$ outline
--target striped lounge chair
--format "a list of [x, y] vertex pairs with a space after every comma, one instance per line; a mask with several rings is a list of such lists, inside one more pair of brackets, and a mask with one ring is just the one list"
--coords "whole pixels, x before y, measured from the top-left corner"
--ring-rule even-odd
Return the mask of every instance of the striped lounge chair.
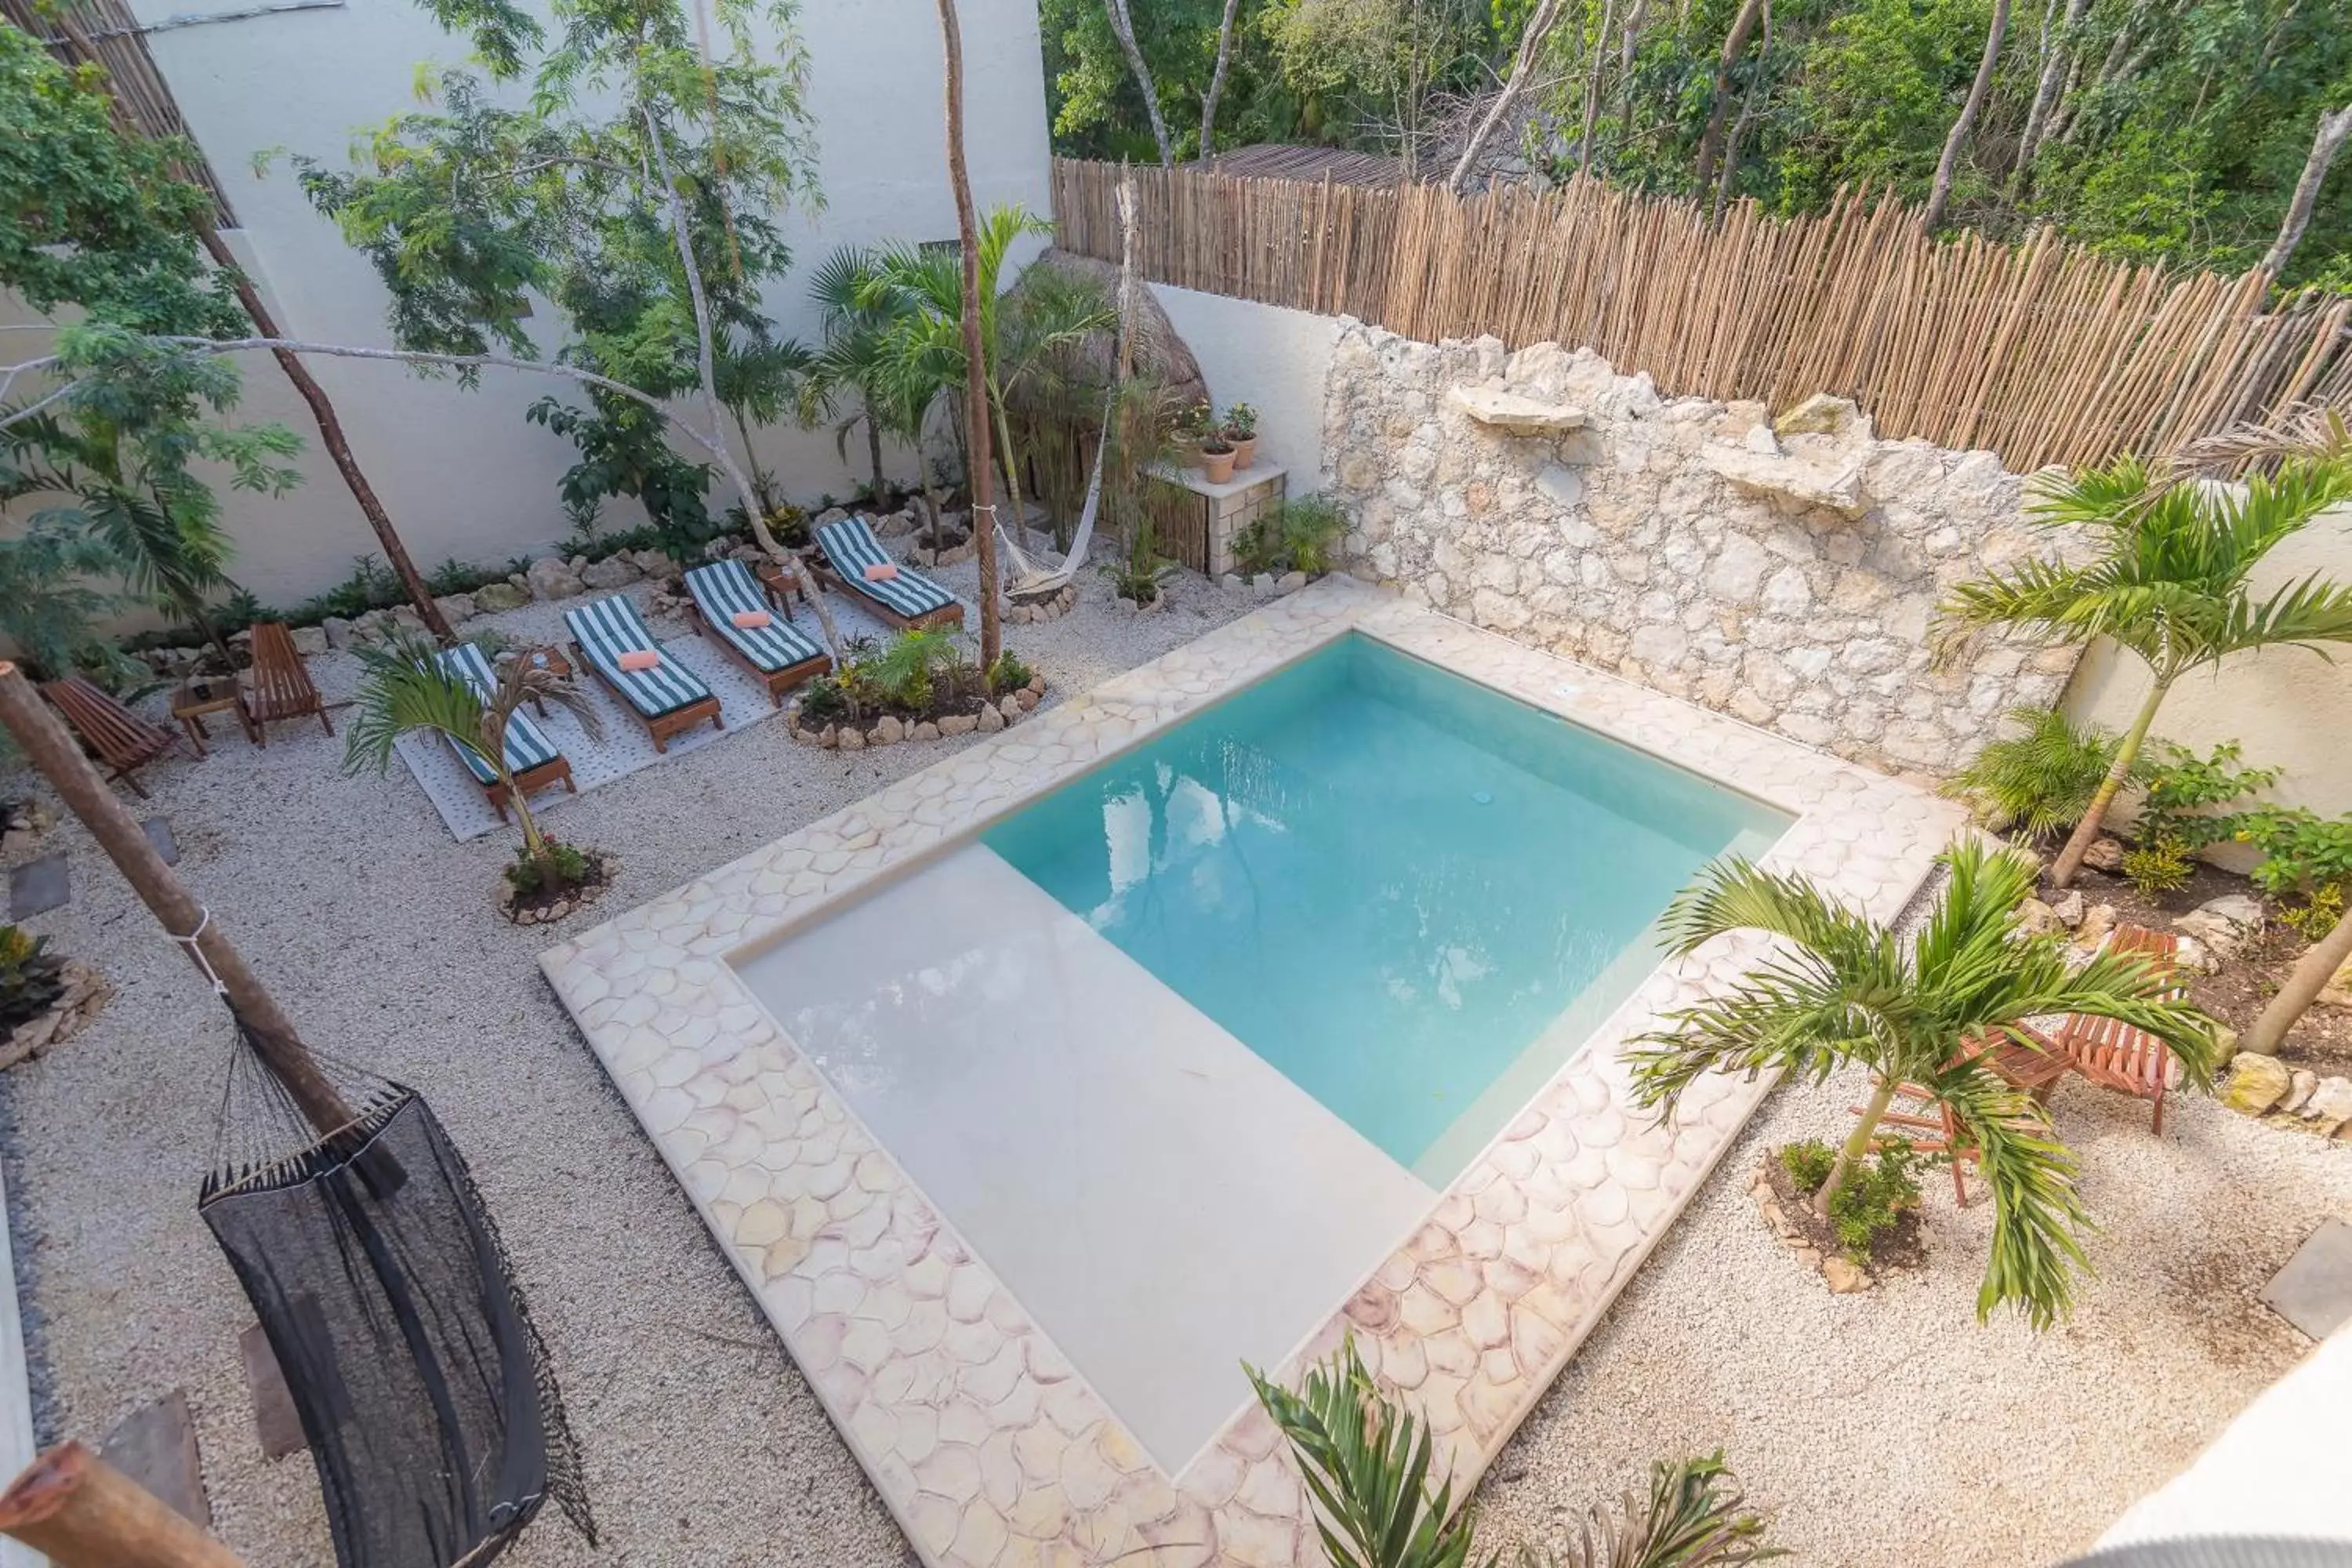
[[629, 599], [616, 595], [564, 612], [575, 657], [645, 725], [658, 752], [666, 752], [668, 739], [709, 721], [716, 730], [724, 728], [719, 701], [698, 677], [667, 656], [650, 670], [624, 670], [618, 662], [623, 654], [635, 650], [661, 651]]
[[[577, 793], [568, 761], [529, 716], [519, 711], [509, 719], [503, 739], [504, 759], [519, 791], [527, 795], [560, 783], [569, 793]], [[496, 691], [497, 677], [479, 647], [472, 643], [461, 643], [437, 655], [442, 670], [465, 682], [487, 703]], [[472, 750], [449, 742], [503, 821], [508, 803], [507, 791], [496, 770]]]
[[894, 579], [877, 582], [866, 580], [866, 567], [894, 563], [864, 518], [853, 516], [819, 528], [815, 532], [829, 572], [841, 586], [856, 595], [889, 625], [896, 626], [961, 626], [963, 607], [952, 595], [936, 584], [902, 567]]
[[701, 633], [764, 685], [772, 701], [780, 707], [787, 691], [827, 668], [829, 661], [823, 649], [783, 616], [772, 615], [769, 625], [750, 628], [736, 625], [733, 616], [745, 612], [772, 612], [772, 605], [742, 561], [724, 558], [685, 573], [684, 578]]

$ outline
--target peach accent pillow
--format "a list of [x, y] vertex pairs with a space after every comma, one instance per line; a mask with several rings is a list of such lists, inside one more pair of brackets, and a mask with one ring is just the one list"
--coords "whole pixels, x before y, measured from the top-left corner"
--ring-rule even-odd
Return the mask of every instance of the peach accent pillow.
[[642, 672], [655, 668], [660, 662], [661, 657], [658, 652], [649, 649], [636, 649], [622, 653], [616, 661], [618, 668], [626, 672]]
[[730, 618], [733, 626], [740, 629], [759, 629], [770, 626], [773, 618], [769, 612], [762, 610], [735, 612]]
[[899, 574], [898, 566], [891, 563], [868, 564], [864, 570], [864, 578], [869, 582], [886, 582], [895, 580]]

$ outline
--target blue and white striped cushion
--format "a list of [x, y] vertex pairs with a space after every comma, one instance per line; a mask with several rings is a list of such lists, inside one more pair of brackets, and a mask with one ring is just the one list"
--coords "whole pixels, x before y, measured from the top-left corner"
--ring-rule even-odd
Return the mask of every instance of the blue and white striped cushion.
[[660, 649], [626, 596], [616, 595], [565, 612], [565, 621], [583, 656], [646, 718], [656, 718], [709, 697], [709, 689], [695, 676], [667, 655], [652, 669], [635, 671], [622, 670], [617, 660], [625, 651]]
[[867, 595], [906, 618], [917, 618], [954, 604], [954, 596], [934, 583], [902, 567], [895, 579], [869, 582], [865, 575], [866, 566], [893, 563], [865, 518], [853, 516], [819, 528], [818, 541], [833, 568], [851, 590]]
[[[505, 761], [509, 771], [517, 776], [555, 759], [561, 752], [525, 712], [518, 710], [509, 720], [503, 736]], [[484, 702], [489, 701], [496, 691], [496, 676], [478, 646], [467, 641], [439, 654], [439, 663], [446, 672], [466, 682]], [[450, 745], [475, 777], [484, 784], [498, 783], [498, 773], [473, 750], [452, 742]]]
[[707, 626], [744, 655], [758, 669], [770, 674], [824, 657], [821, 648], [796, 627], [778, 616], [767, 626], [746, 628], [734, 625], [731, 617], [740, 612], [770, 610], [763, 593], [743, 562], [727, 558], [685, 573], [685, 583]]

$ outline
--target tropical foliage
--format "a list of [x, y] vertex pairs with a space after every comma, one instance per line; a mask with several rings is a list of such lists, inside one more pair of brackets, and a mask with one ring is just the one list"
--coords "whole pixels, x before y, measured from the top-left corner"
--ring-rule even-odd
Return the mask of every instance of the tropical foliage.
[[2168, 690], [2182, 676], [2246, 650], [2283, 645], [2314, 649], [2352, 641], [2352, 587], [2313, 572], [2258, 599], [2250, 578], [2269, 552], [2352, 491], [2352, 470], [2340, 464], [2295, 459], [2236, 488], [2156, 475], [2136, 457], [2042, 484], [2032, 506], [2037, 520], [2049, 527], [2080, 529], [2092, 550], [2082, 563], [2034, 559], [1953, 590], [1939, 607], [1938, 651], [1954, 656], [1980, 634], [1998, 627], [2047, 643], [2083, 644], [2105, 637], [2145, 664], [2150, 688], [2110, 767], [2052, 870], [2055, 886], [2068, 885], [2132, 769]]
[[[2336, 8], [2289, 0], [2048, 0], [2012, 8], [2001, 0], [1701, 0], [1671, 6], [1630, 0], [1241, 0], [1225, 63], [1213, 143], [1309, 142], [1400, 153], [1426, 174], [1443, 174], [1508, 68], [1531, 17], [1549, 29], [1539, 40], [1521, 114], [1491, 144], [1495, 163], [1560, 178], [1584, 164], [1612, 182], [1713, 200], [1718, 190], [1786, 213], [1820, 207], [1842, 185], [1892, 186], [1912, 201], [1926, 199], [1997, 16], [2006, 20], [1982, 103], [1952, 168], [1951, 212], [2003, 237], [2045, 224], [2123, 258], [2240, 269], [2255, 264], [2280, 229], [2324, 112], [2352, 105], [2352, 34]], [[1139, 77], [1119, 47], [1107, 0], [1044, 0], [1041, 16], [1056, 149], [1075, 156], [1156, 157]], [[1218, 68], [1224, 5], [1214, 0], [1125, 6], [1178, 159], [1200, 155], [1202, 108]], [[2338, 160], [2285, 279], [2352, 287], [2352, 174]]]
[[[1434, 1446], [1430, 1430], [1414, 1412], [1377, 1387], [1350, 1338], [1326, 1361], [1308, 1366], [1296, 1393], [1247, 1368], [1259, 1402], [1286, 1438], [1307, 1484], [1326, 1559], [1335, 1568], [1462, 1568], [1473, 1561], [1475, 1521], [1466, 1507], [1456, 1514], [1451, 1481], [1433, 1478]], [[1628, 1491], [1615, 1513], [1596, 1506], [1580, 1521], [1576, 1535], [1550, 1550], [1522, 1542], [1517, 1561], [1531, 1568], [1728, 1568], [1786, 1554], [1762, 1542], [1767, 1521], [1748, 1510], [1719, 1453], [1653, 1466], [1647, 1495]], [[1505, 1560], [1496, 1552], [1483, 1560], [1491, 1568]]]
[[354, 647], [363, 668], [353, 720], [346, 734], [345, 773], [386, 771], [399, 736], [415, 731], [445, 738], [489, 768], [500, 781], [524, 841], [508, 878], [524, 890], [574, 882], [582, 865], [578, 852], [547, 838], [541, 831], [527, 797], [517, 785], [503, 745], [508, 724], [524, 703], [553, 703], [575, 719], [591, 740], [602, 739], [601, 719], [571, 680], [525, 658], [511, 658], [498, 666], [498, 679], [487, 702], [468, 682], [442, 665], [433, 641], [416, 634], [397, 631], [380, 647]]
[[1946, 886], [1924, 922], [1907, 938], [1845, 906], [1803, 879], [1774, 874], [1736, 858], [1712, 865], [1661, 921], [1670, 950], [1683, 955], [1727, 932], [1754, 930], [1785, 941], [1728, 994], [1675, 1012], [1633, 1052], [1637, 1102], [1669, 1113], [1690, 1085], [1708, 1071], [1775, 1071], [1819, 1082], [1842, 1066], [1862, 1066], [1875, 1075], [1876, 1088], [1813, 1200], [1824, 1216], [1874, 1141], [1898, 1086], [1916, 1083], [1954, 1113], [1990, 1185], [1995, 1211], [1991, 1251], [1978, 1302], [1980, 1316], [2008, 1305], [2042, 1327], [2068, 1310], [2087, 1219], [2074, 1185], [2074, 1163], [2034, 1102], [1981, 1065], [1970, 1043], [2008, 1040], [2039, 1049], [2025, 1022], [2041, 1015], [2077, 1013], [2124, 1020], [2168, 1040], [2191, 1082], [2209, 1082], [2212, 1023], [2186, 1001], [2166, 999], [2166, 979], [2140, 956], [2103, 952], [2073, 969], [2055, 938], [2022, 934], [2017, 908], [2036, 883], [2032, 859], [1969, 839], [1945, 853]]
[[64, 992], [63, 958], [47, 951], [48, 937], [33, 934], [14, 924], [0, 924], [0, 1034], [47, 1011]]
[[[1988, 742], [1974, 760], [1947, 782], [1944, 793], [1975, 801], [1985, 821], [1996, 830], [2014, 830], [2034, 839], [2071, 829], [2084, 816], [2114, 760], [2119, 739], [2096, 725], [2076, 726], [2057, 710], [2020, 708], [2008, 716], [2016, 731]], [[2135, 775], [2145, 772], [2145, 764], [2135, 763]]]

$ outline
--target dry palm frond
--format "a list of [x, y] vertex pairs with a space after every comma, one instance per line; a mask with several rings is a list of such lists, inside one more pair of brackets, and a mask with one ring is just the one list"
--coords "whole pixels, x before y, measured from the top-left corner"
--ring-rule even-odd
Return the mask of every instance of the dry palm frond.
[[2323, 403], [2295, 403], [2267, 422], [2244, 421], [2179, 447], [2167, 460], [2172, 473], [2233, 473], [2251, 465], [2267, 465], [2295, 460], [2327, 463], [2352, 462], [2352, 429], [2343, 410]]
[[1519, 1555], [1521, 1568], [1728, 1568], [1789, 1554], [1784, 1549], [1769, 1546], [1761, 1540], [1768, 1521], [1745, 1510], [1745, 1498], [1735, 1489], [1717, 1490], [1733, 1480], [1719, 1450], [1711, 1456], [1654, 1463], [1648, 1497], [1628, 1489], [1614, 1518], [1605, 1507], [1594, 1506], [1579, 1528], [1577, 1540], [1557, 1553], [1523, 1544]]

